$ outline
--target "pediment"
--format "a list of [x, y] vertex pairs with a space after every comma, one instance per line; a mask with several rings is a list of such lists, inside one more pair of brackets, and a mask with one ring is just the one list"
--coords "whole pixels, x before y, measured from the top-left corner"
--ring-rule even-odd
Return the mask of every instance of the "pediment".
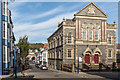
[[109, 17], [98, 7], [96, 6], [98, 5], [96, 5], [92, 2], [90, 3], [86, 6], [76, 13], [75, 12], [75, 16], [91, 16], [104, 17]]

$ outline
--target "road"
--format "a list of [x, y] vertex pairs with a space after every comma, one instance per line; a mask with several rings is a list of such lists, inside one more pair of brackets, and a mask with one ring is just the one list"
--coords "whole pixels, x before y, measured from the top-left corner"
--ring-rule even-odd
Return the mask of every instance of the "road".
[[[119, 75], [120, 77], [120, 73], [118, 72], [80, 72], [79, 74], [75, 73], [60, 71], [54, 70], [48, 69], [50, 70], [42, 70], [38, 68], [36, 68], [34, 64], [30, 64], [31, 68], [31, 69], [26, 70], [23, 72], [27, 75], [32, 76], [31, 78], [18, 78], [14, 80], [48, 80], [48, 79], [51, 80], [65, 80], [63, 79], [68, 80], [114, 80], [112, 79], [116, 80], [120, 80]], [[11, 78], [6, 79], [8, 78], [6, 78], [2, 80], [11, 80], [9, 79], [13, 80], [15, 79]]]

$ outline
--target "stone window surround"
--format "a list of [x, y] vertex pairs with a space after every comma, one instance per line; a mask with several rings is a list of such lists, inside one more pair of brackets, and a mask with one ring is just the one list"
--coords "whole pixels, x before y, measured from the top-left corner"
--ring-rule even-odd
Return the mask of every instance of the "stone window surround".
[[[110, 59], [114, 58], [113, 57], [113, 48], [108, 48], [107, 53], [107, 57]], [[111, 57], [109, 57], [109, 50], [111, 50]]]
[[[73, 48], [67, 48], [67, 54], [66, 58], [69, 59], [73, 59], [74, 55], [73, 52], [74, 54], [73, 50], [74, 52]], [[71, 53], [72, 51], [71, 56], [72, 57], [68, 57], [68, 50], [71, 49]]]
[[[113, 40], [111, 34], [108, 34], [108, 38], [107, 39], [108, 45], [112, 45], [113, 44]], [[111, 44], [109, 44], [109, 37], [111, 37]]]
[[[74, 40], [73, 42], [74, 39], [73, 34], [70, 30], [70, 32], [68, 32], [66, 39], [65, 37], [66, 42], [65, 40], [66, 44], [74, 44]], [[68, 35], [71, 34], [71, 43], [68, 43]]]

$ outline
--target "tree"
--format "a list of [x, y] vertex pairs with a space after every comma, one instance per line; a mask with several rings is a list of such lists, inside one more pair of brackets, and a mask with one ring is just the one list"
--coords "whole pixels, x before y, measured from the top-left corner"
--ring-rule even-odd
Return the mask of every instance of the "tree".
[[25, 63], [26, 57], [28, 55], [29, 47], [28, 37], [25, 35], [24, 37], [20, 38], [18, 43], [17, 46], [19, 47], [20, 51], [20, 56], [22, 54], [23, 63]]

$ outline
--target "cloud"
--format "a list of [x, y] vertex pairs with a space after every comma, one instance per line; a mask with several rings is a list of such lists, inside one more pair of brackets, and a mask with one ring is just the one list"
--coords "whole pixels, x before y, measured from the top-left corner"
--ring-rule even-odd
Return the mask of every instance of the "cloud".
[[[48, 11], [44, 12], [41, 15], [40, 13], [34, 14], [31, 13], [29, 16], [25, 16], [24, 12], [21, 16], [19, 9], [18, 11], [18, 9], [24, 4], [25, 6], [25, 3], [21, 2], [23, 3], [19, 2], [15, 2], [17, 3], [13, 3], [9, 4], [9, 6], [12, 11], [12, 15], [14, 27], [15, 36], [17, 41], [15, 42], [18, 42], [18, 39], [23, 36], [26, 35], [30, 36], [29, 37], [30, 42], [42, 41], [43, 42], [47, 41], [48, 35], [49, 37], [51, 33], [52, 34], [57, 28], [57, 26], [58, 22], [62, 21], [63, 17], [72, 18], [74, 13], [76, 12], [69, 12], [71, 10], [77, 7], [79, 6], [74, 5], [76, 6], [71, 6], [71, 9], [70, 8], [66, 8], [63, 6], [59, 6]], [[50, 17], [48, 16], [53, 15], [55, 14], [55, 16], [54, 17], [44, 21], [43, 22], [39, 22], [35, 24], [33, 22], [29, 22], [29, 20], [33, 21], [34, 20], [46, 17]], [[68, 13], [67, 11], [65, 14], [64, 10], [68, 10]], [[62, 13], [63, 11], [64, 13]], [[28, 22], [25, 22], [26, 21]], [[41, 35], [38, 35], [39, 34]], [[37, 38], [39, 39], [36, 39]]]
[[15, 26], [18, 26], [14, 28], [14, 31], [18, 42], [18, 38], [24, 35], [28, 35], [30, 39], [30, 42], [35, 42], [37, 40], [41, 41], [42, 36], [44, 39], [43, 38], [44, 42], [46, 40], [47, 42], [47, 38], [55, 31], [56, 28], [57, 30], [57, 25], [59, 21], [62, 21], [63, 17], [69, 18], [73, 18], [73, 14], [76, 12], [69, 12], [71, 13], [67, 13], [55, 16], [55, 17], [50, 19], [46, 21], [35, 24], [30, 23], [26, 24], [28, 23], [22, 24], [15, 24]]

